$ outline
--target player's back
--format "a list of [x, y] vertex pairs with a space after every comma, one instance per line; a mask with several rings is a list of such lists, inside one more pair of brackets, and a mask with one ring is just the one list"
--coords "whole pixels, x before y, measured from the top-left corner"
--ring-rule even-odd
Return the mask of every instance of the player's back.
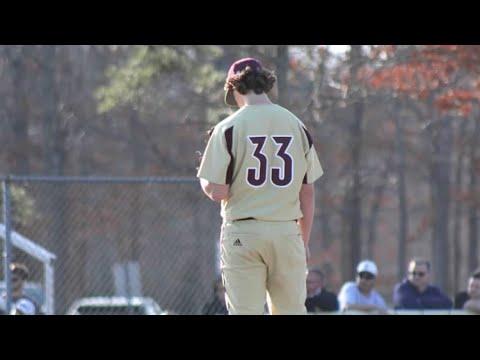
[[253, 218], [266, 221], [285, 221], [299, 219], [302, 215], [300, 209], [299, 194], [307, 169], [306, 155], [312, 145], [310, 136], [299, 119], [287, 110], [275, 104], [245, 106], [220, 124], [221, 130], [225, 133], [225, 137], [232, 159], [227, 176], [227, 181], [230, 185], [230, 195], [228, 200], [222, 204], [222, 213], [225, 219], [230, 221], [247, 218]]

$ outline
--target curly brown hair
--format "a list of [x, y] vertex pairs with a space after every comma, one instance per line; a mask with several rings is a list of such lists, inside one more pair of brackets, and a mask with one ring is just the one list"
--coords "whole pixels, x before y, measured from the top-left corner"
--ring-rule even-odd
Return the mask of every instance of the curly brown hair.
[[259, 71], [254, 71], [249, 65], [246, 68], [226, 81], [224, 89], [227, 91], [232, 90], [237, 90], [240, 94], [244, 95], [251, 91], [252, 91], [256, 94], [267, 93], [271, 90], [276, 81], [276, 77], [272, 71], [266, 69], [262, 69]]

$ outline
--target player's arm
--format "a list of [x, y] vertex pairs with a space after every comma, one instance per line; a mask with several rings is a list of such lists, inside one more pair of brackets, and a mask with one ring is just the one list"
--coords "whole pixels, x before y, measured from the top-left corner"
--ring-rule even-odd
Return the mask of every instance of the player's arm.
[[313, 184], [302, 184], [302, 185], [299, 197], [300, 201], [300, 206], [303, 216], [303, 217], [299, 219], [299, 223], [302, 235], [303, 240], [306, 248], [308, 249], [313, 221], [315, 202], [315, 192]]
[[197, 176], [200, 180], [201, 187], [204, 193], [212, 200], [217, 202], [228, 199], [231, 180], [231, 173], [233, 161], [232, 148], [233, 126], [225, 130], [222, 127], [216, 126], [211, 134], [201, 161]]
[[212, 183], [205, 179], [201, 178], [200, 177], [200, 182], [203, 192], [212, 200], [216, 202], [220, 202], [224, 200], [228, 199], [229, 191], [229, 185], [225, 185]]
[[307, 147], [305, 149], [305, 158], [307, 167], [302, 186], [299, 194], [300, 206], [303, 216], [298, 222], [300, 227], [305, 247], [308, 262], [309, 258], [309, 243], [313, 220], [315, 204], [315, 199], [314, 182], [323, 175], [323, 171], [314, 147], [312, 137], [306, 128], [303, 126], [301, 132], [305, 135], [304, 143]]

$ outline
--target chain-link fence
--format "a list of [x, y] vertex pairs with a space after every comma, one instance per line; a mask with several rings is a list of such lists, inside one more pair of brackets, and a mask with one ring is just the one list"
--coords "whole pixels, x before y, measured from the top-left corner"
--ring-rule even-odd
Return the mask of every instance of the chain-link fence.
[[[218, 205], [205, 198], [196, 179], [192, 178], [90, 178], [68, 177], [11, 177], [2, 179], [3, 189], [3, 215], [0, 234], [13, 247], [4, 246], [3, 269], [7, 285], [10, 281], [5, 265], [9, 262], [23, 262], [30, 270], [30, 286], [37, 285], [38, 296], [46, 313], [64, 314], [68, 312], [87, 313], [106, 313], [113, 308], [126, 313], [160, 313], [156, 303], [164, 312], [180, 314], [200, 314], [204, 305], [212, 299], [214, 282], [218, 273], [218, 260], [217, 249], [221, 221]], [[49, 289], [49, 279], [53, 280], [53, 288]], [[23, 239], [23, 247], [19, 245], [19, 238]]]

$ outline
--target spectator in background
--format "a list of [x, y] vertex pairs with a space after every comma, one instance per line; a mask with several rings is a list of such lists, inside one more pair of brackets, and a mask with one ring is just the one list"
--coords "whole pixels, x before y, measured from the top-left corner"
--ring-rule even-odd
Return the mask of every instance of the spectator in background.
[[472, 274], [469, 279], [467, 291], [461, 292], [456, 295], [454, 304], [456, 309], [463, 309], [480, 315], [480, 268], [477, 268]]
[[[41, 313], [38, 304], [34, 300], [24, 294], [24, 285], [29, 276], [29, 271], [27, 267], [23, 264], [19, 263], [12, 263], [10, 265], [12, 288], [12, 307], [11, 314], [16, 315], [40, 315]], [[2, 294], [2, 302], [6, 304], [6, 294]]]
[[330, 292], [325, 289], [325, 276], [323, 272], [318, 268], [313, 268], [308, 271], [306, 283], [307, 287], [307, 298], [305, 304], [308, 312], [321, 312], [338, 311], [339, 307], [338, 300], [336, 295]]
[[212, 301], [204, 306], [202, 313], [204, 315], [228, 315], [228, 311], [226, 307], [225, 294], [225, 289], [223, 285], [222, 279], [220, 276], [215, 282], [213, 288], [214, 296]]
[[341, 311], [352, 310], [361, 311], [370, 314], [388, 314], [387, 306], [382, 296], [374, 289], [376, 278], [378, 274], [378, 270], [376, 264], [368, 259], [359, 263], [357, 267], [357, 275], [356, 282], [348, 282], [344, 284], [338, 296]]
[[25, 298], [21, 298], [23, 299], [20, 299], [14, 303], [13, 308], [11, 312], [11, 315], [36, 315], [37, 313], [35, 304], [31, 301]]
[[408, 277], [402, 282], [395, 286], [393, 296], [393, 301], [395, 309], [421, 310], [428, 309], [451, 309], [453, 304], [451, 300], [437, 287], [430, 284], [430, 275], [431, 267], [430, 262], [424, 259], [414, 259], [410, 261], [408, 269]]

